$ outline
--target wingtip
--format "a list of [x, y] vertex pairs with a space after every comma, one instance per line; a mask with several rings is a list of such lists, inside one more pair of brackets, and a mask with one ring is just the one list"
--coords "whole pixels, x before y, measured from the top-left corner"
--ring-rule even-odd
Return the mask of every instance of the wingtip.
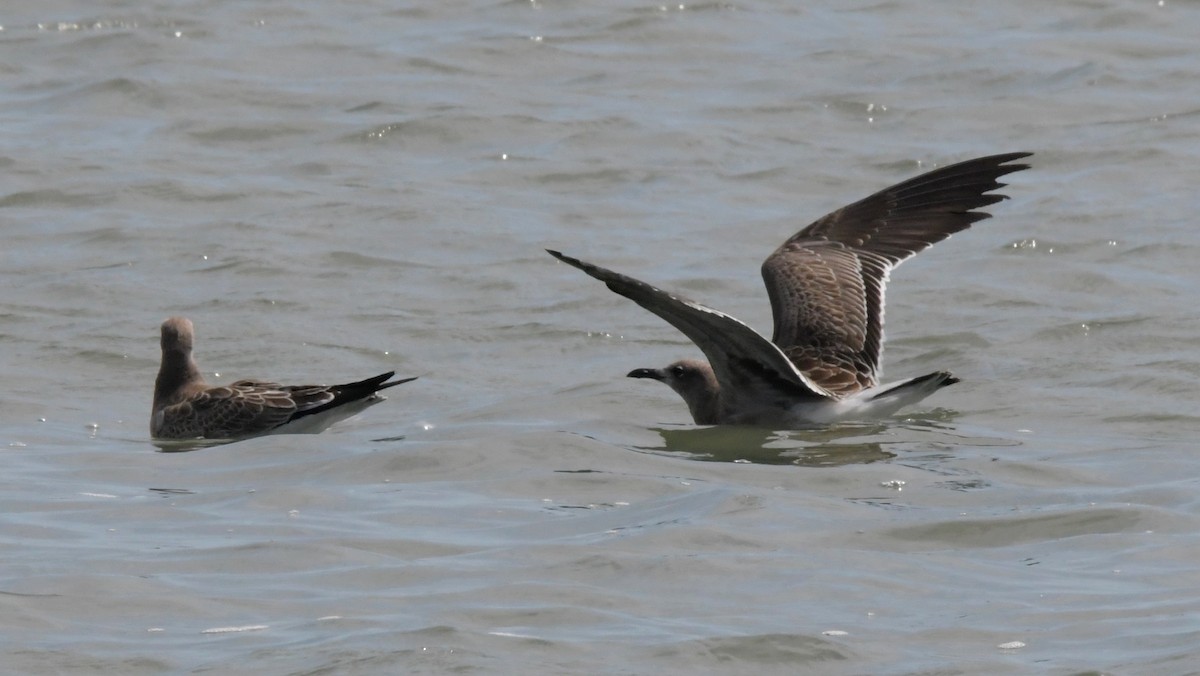
[[[1013, 164], [1009, 163], [1033, 156], [1035, 154], [1030, 151], [1020, 151], [994, 156], [997, 161], [997, 166], [1004, 170], [1001, 176], [1012, 173], [1029, 169], [1031, 165], [1027, 163]], [[1008, 184], [998, 183], [999, 187], [1003, 187]]]
[[390, 379], [395, 376], [395, 371], [389, 371], [360, 381], [334, 386], [338, 388], [367, 390], [373, 392], [406, 382], [412, 379], [403, 379], [391, 382], [386, 382]]
[[379, 389], [381, 390], [387, 388], [388, 388], [417, 380], [420, 376], [414, 376], [412, 377], [402, 378], [398, 380], [383, 383]]
[[[978, 160], [991, 161], [998, 165], [1007, 165], [1007, 163], [1019, 160], [1033, 156], [1035, 152], [1029, 151], [1016, 151], [1012, 152], [996, 154], [977, 158]], [[965, 160], [969, 162], [970, 160]]]
[[548, 253], [560, 261], [589, 273], [590, 274], [589, 268], [594, 268], [594, 266], [581, 260], [552, 249], [546, 249], [547, 253]]

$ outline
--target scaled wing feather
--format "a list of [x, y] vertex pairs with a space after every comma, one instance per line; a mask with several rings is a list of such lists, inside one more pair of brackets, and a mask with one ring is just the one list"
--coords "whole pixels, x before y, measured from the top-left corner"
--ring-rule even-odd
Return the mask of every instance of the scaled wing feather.
[[888, 188], [824, 216], [788, 239], [763, 264], [762, 273], [771, 303], [775, 326], [772, 340], [808, 379], [841, 398], [878, 384], [883, 338], [885, 292], [890, 270], [909, 257], [991, 215], [976, 210], [1007, 198], [990, 192], [1003, 186], [997, 178], [1028, 166], [1007, 163], [1025, 157], [1029, 153], [1012, 153], [974, 159], [937, 169]]

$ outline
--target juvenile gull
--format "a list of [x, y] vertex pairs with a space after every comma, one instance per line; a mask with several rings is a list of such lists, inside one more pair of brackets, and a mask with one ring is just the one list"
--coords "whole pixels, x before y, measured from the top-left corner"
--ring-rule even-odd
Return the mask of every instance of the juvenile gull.
[[945, 370], [880, 386], [880, 360], [883, 342], [884, 294], [890, 271], [909, 257], [991, 215], [977, 210], [1007, 198], [990, 192], [1004, 186], [997, 178], [1029, 167], [1025, 164], [1009, 164], [1033, 153], [1011, 153], [978, 158], [939, 168], [895, 185], [824, 216], [790, 238], [765, 260], [761, 270], [773, 312], [774, 333], [770, 341], [734, 317], [610, 270], [547, 249], [552, 256], [581, 270], [670, 323], [696, 344], [709, 361], [685, 359], [659, 369], [639, 368], [627, 376], [665, 382], [685, 400], [696, 424], [738, 424], [791, 427], [885, 417], [959, 380]]
[[223, 386], [210, 386], [204, 380], [192, 356], [194, 332], [192, 322], [183, 317], [171, 317], [161, 325], [162, 363], [156, 380], [150, 427], [151, 437], [158, 439], [235, 439], [274, 433], [314, 433], [385, 399], [378, 391], [417, 379], [409, 378], [387, 382], [395, 373], [389, 372], [357, 382], [330, 386], [314, 385], [286, 386], [271, 382], [242, 380]]

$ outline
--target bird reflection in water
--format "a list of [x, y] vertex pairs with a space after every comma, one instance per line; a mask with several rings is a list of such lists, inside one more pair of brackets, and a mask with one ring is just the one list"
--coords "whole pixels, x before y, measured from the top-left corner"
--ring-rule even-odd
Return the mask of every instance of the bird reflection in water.
[[930, 411], [927, 417], [868, 422], [851, 422], [810, 429], [780, 431], [750, 426], [724, 426], [702, 427], [686, 426], [653, 428], [663, 441], [663, 446], [640, 446], [635, 449], [642, 452], [674, 455], [681, 454], [698, 461], [829, 467], [885, 461], [897, 457], [897, 453], [887, 449], [898, 444], [907, 447], [922, 443], [903, 433], [907, 431], [944, 431], [951, 429], [945, 423], [954, 414], [944, 410]]

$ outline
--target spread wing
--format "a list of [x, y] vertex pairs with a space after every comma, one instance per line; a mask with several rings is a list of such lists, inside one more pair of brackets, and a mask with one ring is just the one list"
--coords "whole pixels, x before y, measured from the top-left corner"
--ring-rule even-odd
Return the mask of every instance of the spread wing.
[[1004, 186], [997, 178], [1029, 167], [1024, 164], [1007, 164], [1032, 153], [1010, 153], [973, 159], [937, 169], [890, 187], [820, 218], [781, 245], [763, 264], [762, 273], [772, 307], [775, 328], [772, 340], [806, 378], [839, 398], [878, 384], [883, 339], [884, 297], [890, 271], [904, 260], [991, 215], [977, 210], [1007, 198], [990, 192]]
[[738, 408], [744, 398], [746, 407], [755, 407], [774, 400], [793, 402], [798, 399], [821, 399], [831, 396], [827, 390], [796, 369], [780, 349], [741, 321], [711, 308], [671, 294], [638, 280], [568, 256], [554, 250], [546, 250], [554, 257], [581, 270], [606, 284], [609, 289], [633, 301], [668, 322], [695, 343], [708, 359], [721, 388], [721, 395], [726, 405]]

